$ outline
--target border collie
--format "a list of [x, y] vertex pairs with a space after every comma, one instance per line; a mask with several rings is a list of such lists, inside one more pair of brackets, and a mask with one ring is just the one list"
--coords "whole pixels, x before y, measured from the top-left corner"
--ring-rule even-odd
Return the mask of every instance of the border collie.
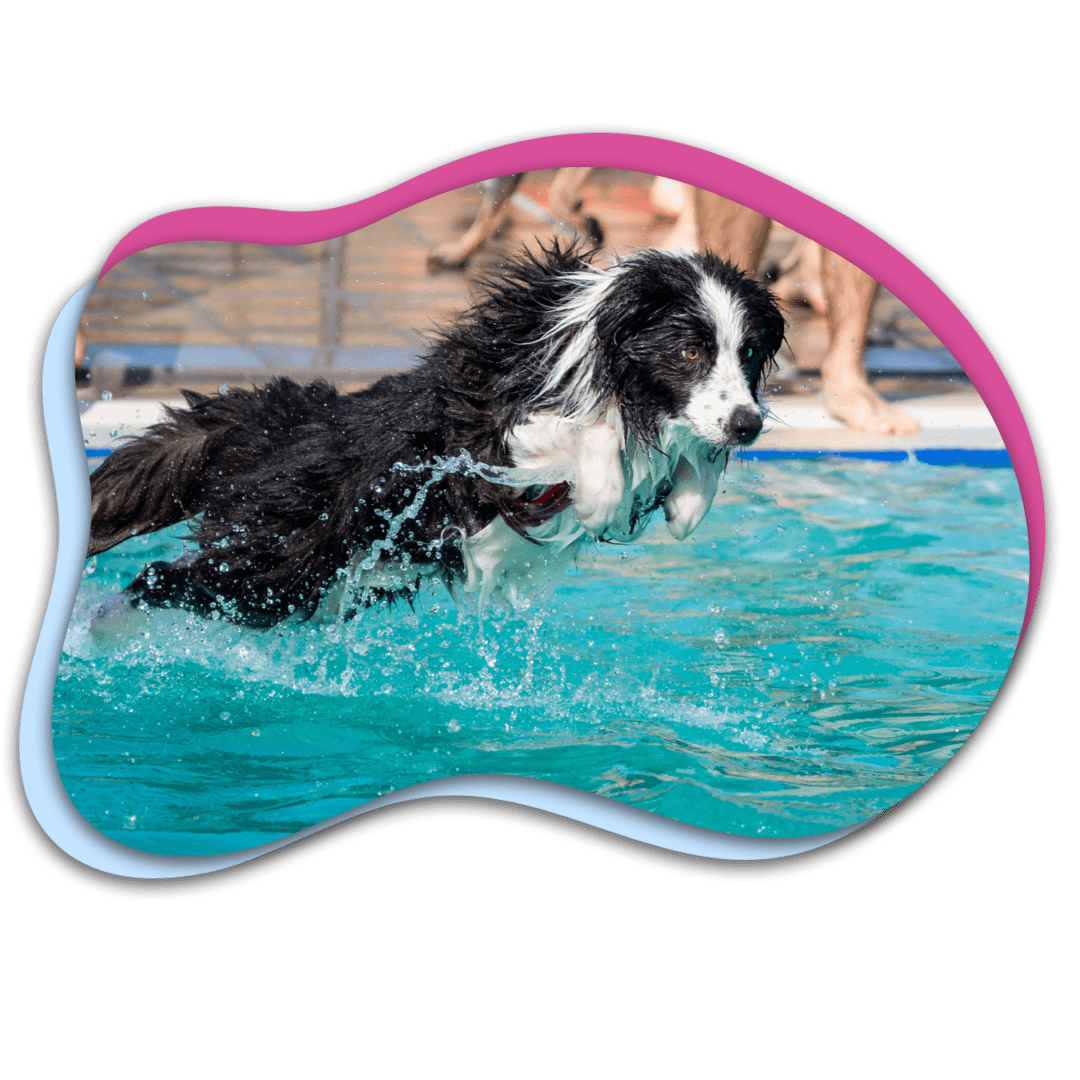
[[583, 541], [628, 542], [640, 534], [654, 511], [663, 507], [670, 533], [683, 540], [701, 523], [713, 500], [730, 449], [750, 443], [763, 428], [758, 394], [784, 335], [784, 319], [767, 289], [716, 256], [645, 250], [601, 270], [586, 252], [556, 244], [537, 257], [524, 253], [487, 286], [484, 297], [448, 329], [438, 332], [417, 368], [346, 395], [320, 381], [304, 387], [282, 377], [261, 388], [206, 395], [183, 391], [188, 405], [110, 455], [92, 476], [91, 557], [131, 537], [192, 519], [197, 550], [171, 563], [155, 562], [144, 568], [122, 594], [135, 607], [176, 607], [261, 628], [324, 608], [345, 615], [378, 600], [413, 596], [424, 578], [439, 577], [452, 592], [520, 607], [553, 587]]

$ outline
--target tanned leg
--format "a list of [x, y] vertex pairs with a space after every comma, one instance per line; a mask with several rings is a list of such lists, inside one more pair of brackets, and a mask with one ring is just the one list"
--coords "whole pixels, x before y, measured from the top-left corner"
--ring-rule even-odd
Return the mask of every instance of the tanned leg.
[[602, 243], [603, 233], [596, 219], [583, 213], [580, 190], [591, 169], [587, 167], [559, 168], [549, 190], [549, 205], [551, 212], [569, 224], [582, 236], [588, 236], [598, 243]]
[[824, 250], [819, 244], [800, 235], [789, 253], [780, 264], [780, 276], [770, 287], [773, 293], [781, 300], [791, 303], [802, 300], [808, 303], [814, 311], [824, 315], [828, 310], [822, 279], [822, 262]]
[[695, 189], [693, 199], [699, 250], [715, 253], [751, 274], [756, 273], [766, 244], [771, 223], [770, 219], [748, 208], [707, 191]]
[[821, 363], [822, 391], [825, 406], [832, 415], [857, 429], [872, 433], [889, 434], [910, 434], [918, 429], [919, 423], [913, 415], [886, 401], [869, 385], [863, 362], [864, 344], [872, 307], [879, 285], [862, 270], [835, 254], [823, 249], [821, 256], [821, 277], [830, 332], [830, 344]]
[[[872, 433], [909, 434], [920, 427], [915, 416], [885, 401], [870, 386], [863, 363], [865, 337], [878, 284], [859, 268], [809, 241], [800, 258], [805, 262], [807, 298], [815, 308], [822, 305], [827, 314], [831, 340], [821, 367], [823, 400], [829, 412], [852, 427]], [[751, 273], [757, 272], [767, 239], [771, 221], [752, 210], [711, 193], [699, 190], [694, 192], [700, 250], [711, 250]], [[820, 265], [820, 293], [811, 281]]]
[[698, 232], [695, 211], [694, 188], [680, 182], [657, 176], [650, 190], [650, 200], [655, 208], [662, 213], [676, 215], [676, 221], [660, 245], [661, 250], [691, 252], [698, 250]]
[[428, 255], [427, 264], [430, 271], [463, 267], [479, 247], [494, 234], [506, 216], [506, 204], [523, 177], [523, 172], [486, 181], [483, 186], [483, 199], [473, 224], [459, 240], [443, 244], [436, 248]]

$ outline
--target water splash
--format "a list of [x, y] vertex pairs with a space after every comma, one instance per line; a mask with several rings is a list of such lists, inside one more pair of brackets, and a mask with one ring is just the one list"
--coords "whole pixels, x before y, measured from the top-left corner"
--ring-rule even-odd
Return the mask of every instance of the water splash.
[[182, 555], [184, 530], [131, 539], [87, 567], [57, 677], [54, 736], [61, 775], [81, 810], [100, 828], [135, 814], [123, 841], [175, 852], [229, 850], [236, 837], [283, 835], [398, 786], [464, 771], [542, 776], [722, 831], [790, 837], [860, 820], [902, 797], [948, 759], [983, 714], [1011, 658], [1024, 606], [1027, 557], [1022, 508], [1012, 475], [913, 465], [812, 467], [769, 465], [726, 479], [721, 502], [690, 541], [676, 544], [662, 528], [650, 528], [633, 547], [587, 546], [554, 594], [524, 610], [459, 604], [435, 581], [422, 581], [411, 606], [257, 630], [160, 609], [109, 648], [96, 644], [89, 628], [94, 610], [148, 561]]

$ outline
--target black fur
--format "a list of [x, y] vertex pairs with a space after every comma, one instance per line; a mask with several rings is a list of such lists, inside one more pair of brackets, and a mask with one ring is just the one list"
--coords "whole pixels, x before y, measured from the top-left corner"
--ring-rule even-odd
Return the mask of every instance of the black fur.
[[[393, 539], [393, 558], [433, 565], [448, 583], [461, 576], [462, 558], [455, 539], [478, 532], [499, 514], [520, 533], [569, 507], [572, 494], [567, 486], [521, 494], [472, 470], [441, 471], [440, 462], [463, 454], [483, 466], [511, 466], [507, 437], [529, 414], [558, 401], [559, 387], [542, 390], [562, 343], [551, 336], [560, 307], [582, 287], [579, 272], [589, 270], [588, 255], [556, 245], [537, 259], [526, 254], [507, 267], [479, 302], [433, 341], [421, 365], [405, 374], [385, 378], [366, 391], [343, 395], [322, 381], [305, 387], [277, 378], [265, 387], [207, 396], [184, 390], [190, 409], [169, 409], [168, 419], [114, 452], [92, 476], [91, 556], [130, 538], [191, 518], [198, 551], [181, 561], [148, 565], [126, 589], [133, 603], [180, 607], [257, 626], [270, 626], [295, 612], [309, 618], [356, 552], [369, 552], [387, 537], [388, 523], [412, 506]], [[645, 251], [626, 262], [593, 319], [600, 348], [590, 387], [600, 399], [619, 402], [627, 430], [642, 443], [655, 444], [664, 419], [677, 414], [698, 368], [707, 372], [716, 336], [692, 300], [702, 271], [739, 295], [751, 317], [740, 357], [749, 383], [758, 388], [783, 337], [783, 320], [766, 289], [712, 255], [680, 257]], [[688, 341], [701, 351], [695, 367], [683, 356]], [[415, 573], [401, 587], [406, 594], [417, 585]]]

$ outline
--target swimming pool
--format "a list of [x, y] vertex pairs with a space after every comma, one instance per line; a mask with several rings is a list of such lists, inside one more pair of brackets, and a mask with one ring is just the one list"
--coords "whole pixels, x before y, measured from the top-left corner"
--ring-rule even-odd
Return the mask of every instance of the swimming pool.
[[348, 622], [290, 622], [265, 632], [158, 610], [119, 644], [99, 645], [89, 631], [92, 612], [150, 560], [177, 557], [187, 527], [131, 540], [88, 563], [61, 659], [54, 696], [53, 739], [60, 775], [77, 808], [95, 827], [131, 847], [163, 854], [196, 855], [241, 850], [299, 831], [388, 792], [430, 779], [479, 773], [539, 777], [597, 793], [685, 822], [735, 834], [787, 837], [819, 833], [865, 820], [913, 791], [948, 760], [979, 722], [1001, 684], [1016, 647], [1027, 593], [1028, 543], [1019, 491], [1012, 470], [823, 458], [806, 460], [731, 463], [713, 510], [689, 541], [676, 543], [657, 520], [634, 546], [587, 548], [542, 610], [476, 617], [433, 587], [411, 609], [374, 610]]

